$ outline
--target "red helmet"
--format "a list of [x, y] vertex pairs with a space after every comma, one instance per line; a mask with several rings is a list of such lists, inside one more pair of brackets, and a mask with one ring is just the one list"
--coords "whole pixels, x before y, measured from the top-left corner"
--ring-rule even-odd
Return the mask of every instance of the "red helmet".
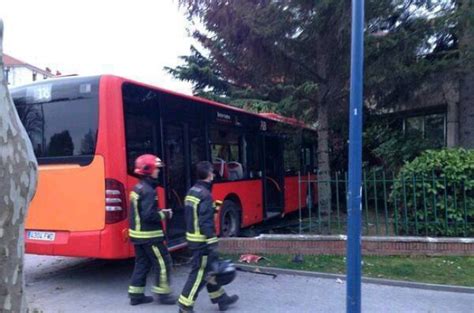
[[138, 157], [135, 162], [135, 167], [134, 172], [135, 174], [144, 175], [150, 175], [153, 173], [156, 168], [160, 168], [165, 166], [165, 165], [161, 160], [161, 159], [154, 155], [150, 154], [145, 154]]

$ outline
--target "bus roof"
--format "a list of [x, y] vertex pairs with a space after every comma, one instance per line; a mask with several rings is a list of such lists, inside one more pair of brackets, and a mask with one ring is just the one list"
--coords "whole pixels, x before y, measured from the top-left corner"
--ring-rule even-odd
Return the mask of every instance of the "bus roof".
[[115, 75], [103, 74], [105, 75], [83, 76], [75, 76], [61, 77], [38, 81], [33, 83], [12, 88], [12, 90], [38, 84], [42, 84], [57, 81], [83, 79], [88, 77], [92, 78], [111, 79], [117, 79], [123, 82], [128, 82], [159, 91], [181, 98], [217, 107], [223, 108], [237, 112], [281, 123], [287, 124], [293, 126], [305, 128], [311, 130], [316, 130], [303, 122], [294, 118], [285, 117], [276, 113], [256, 113], [232, 106], [196, 96], [192, 96], [181, 93], [160, 87]]

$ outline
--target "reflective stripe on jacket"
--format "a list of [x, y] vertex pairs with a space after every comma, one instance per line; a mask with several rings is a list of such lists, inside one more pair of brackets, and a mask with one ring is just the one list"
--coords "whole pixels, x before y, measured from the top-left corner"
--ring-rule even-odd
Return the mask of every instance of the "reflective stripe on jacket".
[[164, 237], [162, 222], [166, 217], [166, 215], [158, 209], [158, 199], [155, 189], [157, 185], [151, 178], [148, 177], [141, 180], [130, 194], [130, 207], [129, 230], [129, 236], [134, 244], [138, 244], [149, 243], [155, 241], [162, 241]]
[[215, 210], [214, 202], [210, 191], [211, 187], [210, 183], [203, 181], [199, 181], [191, 188], [190, 188], [185, 198], [184, 204], [185, 208], [186, 237], [190, 249], [197, 249], [215, 243], [218, 241], [215, 230], [214, 216]]

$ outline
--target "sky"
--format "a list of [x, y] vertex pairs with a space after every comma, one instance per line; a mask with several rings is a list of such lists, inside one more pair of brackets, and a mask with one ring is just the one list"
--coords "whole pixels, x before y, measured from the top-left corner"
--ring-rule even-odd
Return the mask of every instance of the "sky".
[[4, 40], [3, 47], [6, 54], [41, 68], [49, 67], [53, 72], [60, 71], [63, 75], [70, 74], [88, 75], [95, 74], [115, 74], [176, 91], [191, 94], [191, 84], [174, 79], [162, 69], [166, 66], [173, 67], [181, 63], [178, 57], [189, 54], [189, 49], [193, 41], [189, 36], [187, 30], [188, 23], [183, 10], [178, 8], [178, 0], [79, 0], [0, 0], [0, 17], [4, 22]]

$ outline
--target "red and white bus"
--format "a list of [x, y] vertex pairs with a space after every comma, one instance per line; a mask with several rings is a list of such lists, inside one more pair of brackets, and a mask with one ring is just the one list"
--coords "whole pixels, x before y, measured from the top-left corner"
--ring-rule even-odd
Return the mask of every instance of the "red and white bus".
[[273, 217], [281, 217], [298, 209], [300, 200], [305, 203], [307, 194], [305, 185], [298, 191], [297, 173], [312, 171], [314, 167], [315, 132], [294, 120], [271, 114], [253, 114], [237, 108], [203, 99], [184, 95], [119, 77], [105, 76], [59, 78], [15, 88], [11, 92], [20, 117], [31, 139], [39, 165], [39, 178], [38, 189], [27, 214], [25, 235], [26, 253], [117, 259], [133, 256], [133, 250], [128, 238], [128, 195], [138, 179], [132, 172], [135, 157], [145, 153], [152, 153], [161, 157], [167, 165], [162, 175], [158, 190], [160, 207], [174, 208], [174, 216], [167, 226], [168, 244], [172, 250], [185, 245], [184, 234], [183, 199], [187, 190], [194, 182], [193, 165], [202, 160], [209, 160], [213, 162], [217, 175], [213, 188], [213, 197], [224, 202], [216, 223], [221, 236], [237, 236], [240, 229], [260, 223]]

